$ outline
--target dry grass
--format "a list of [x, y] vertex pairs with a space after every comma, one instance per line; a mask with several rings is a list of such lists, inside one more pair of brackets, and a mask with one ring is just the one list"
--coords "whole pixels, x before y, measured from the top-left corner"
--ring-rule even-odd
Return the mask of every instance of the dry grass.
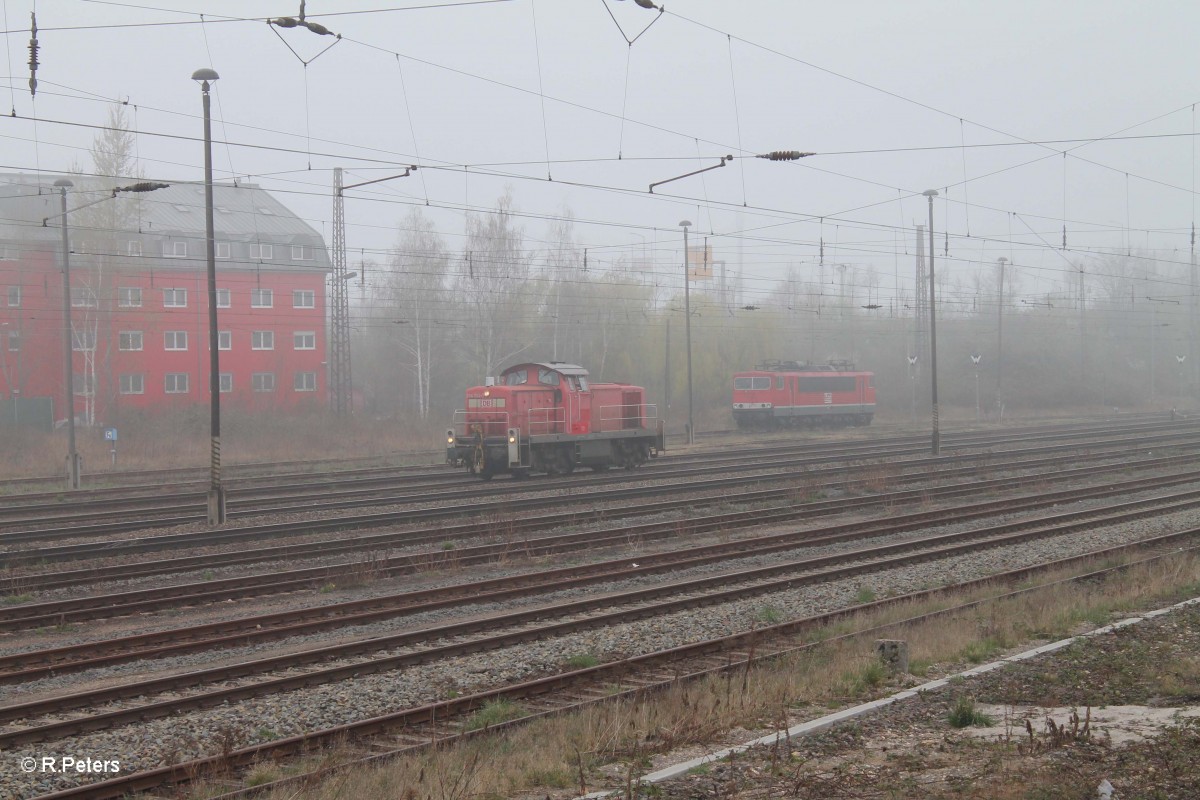
[[[485, 798], [564, 796], [597, 788], [622, 788], [650, 769], [654, 756], [687, 746], [720, 744], [727, 731], [772, 729], [894, 691], [872, 652], [873, 633], [860, 637], [835, 641], [753, 670], [742, 669], [634, 702], [619, 702], [544, 721], [500, 735], [366, 769], [355, 769], [297, 793], [294, 788], [269, 795], [272, 800], [321, 800], [350, 797], [361, 800]], [[1132, 610], [1156, 607], [1200, 590], [1200, 559], [1183, 555], [1136, 568], [1105, 581], [1057, 585], [1009, 600], [987, 602], [971, 610], [890, 631], [888, 637], [908, 640], [913, 673], [931, 676], [953, 672], [972, 663], [1039, 640], [1059, 638]], [[809, 641], [823, 640], [999, 593], [999, 589], [937, 602], [887, 609], [811, 634]], [[1200, 668], [1195, 659], [1179, 667], [1189, 674]], [[1063, 574], [1038, 581], [1043, 584], [1069, 575]]]
[[[229, 410], [222, 413], [222, 457], [225, 464], [271, 461], [296, 461], [389, 455], [407, 451], [437, 451], [442, 440], [440, 420], [423, 423], [414, 420], [378, 419], [363, 415], [340, 419], [322, 412], [281, 415], [251, 414]], [[131, 415], [113, 424], [120, 432], [116, 468], [111, 464], [110, 443], [103, 441], [103, 429], [109, 424], [77, 428], [77, 447], [84, 460], [85, 473], [95, 475], [106, 471], [207, 466], [210, 448], [208, 411], [206, 407], [157, 415]], [[62, 472], [66, 450], [66, 432], [62, 430], [49, 434], [29, 430], [0, 427], [0, 451], [5, 454], [0, 464], [0, 478], [27, 476], [55, 476]]]

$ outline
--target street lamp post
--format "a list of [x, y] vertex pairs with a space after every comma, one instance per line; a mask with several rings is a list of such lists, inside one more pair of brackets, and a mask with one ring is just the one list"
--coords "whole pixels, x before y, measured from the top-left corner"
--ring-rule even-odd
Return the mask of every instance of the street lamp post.
[[976, 414], [977, 422], [981, 417], [981, 411], [979, 385], [979, 364], [981, 360], [981, 354], [971, 354], [970, 358], [975, 368], [975, 383], [976, 405]]
[[194, 72], [191, 79], [200, 82], [203, 103], [206, 242], [208, 311], [210, 363], [210, 483], [207, 519], [209, 525], [225, 524], [226, 519], [225, 493], [221, 482], [219, 337], [218, 326], [215, 257], [214, 213], [211, 140], [210, 85], [220, 77], [213, 69], [204, 68]]
[[[1156, 361], [1157, 357], [1156, 350], [1157, 328], [1161, 325], [1157, 322], [1158, 316], [1158, 304], [1169, 303], [1179, 305], [1179, 301], [1175, 300], [1147, 297], [1146, 300], [1155, 304], [1152, 308], [1152, 318], [1150, 344], [1150, 393], [1152, 401], [1157, 398], [1156, 373]], [[1171, 323], [1162, 323], [1161, 327], [1169, 327]]]
[[1001, 402], [1003, 357], [1003, 321], [1004, 299], [1004, 269], [1008, 259], [1001, 256], [998, 260], [999, 273], [998, 319], [997, 364], [996, 383], [996, 401], [998, 407]]
[[[66, 191], [75, 184], [67, 178], [59, 178], [54, 185], [60, 189], [61, 201], [61, 214], [43, 218], [42, 227], [47, 227], [50, 220], [61, 218], [61, 238], [63, 279], [64, 387], [66, 402], [66, 419], [68, 434], [67, 489], [79, 489], [81, 482], [81, 459], [76, 450], [74, 415], [73, 346], [73, 328], [71, 318], [71, 299], [68, 219]], [[76, 207], [72, 212], [112, 199], [122, 192], [146, 192], [170, 186], [166, 183], [140, 182], [131, 185], [112, 189], [111, 195]], [[18, 359], [18, 376], [20, 373], [20, 363]]]
[[60, 189], [62, 218], [61, 233], [63, 288], [64, 350], [64, 385], [66, 421], [68, 435], [67, 474], [67, 489], [72, 490], [80, 488], [81, 482], [81, 460], [76, 448], [74, 409], [73, 365], [73, 329], [71, 318], [69, 241], [67, 218], [67, 188], [74, 186], [72, 181], [66, 178], [57, 179], [54, 185]]
[[[75, 185], [70, 179], [61, 178], [53, 182], [62, 198], [62, 211], [58, 215], [42, 218], [42, 227], [46, 228], [51, 219], [62, 218], [62, 381], [66, 398], [67, 432], [67, 489], [78, 489], [83, 462], [79, 457], [74, 438], [74, 372], [72, 355], [74, 332], [71, 322], [71, 250], [70, 235], [67, 230], [67, 188]], [[120, 192], [151, 192], [171, 185], [147, 181], [114, 188], [112, 195], [74, 207], [71, 211], [76, 211], [116, 197]], [[21, 368], [18, 360], [18, 374]]]
[[931, 451], [934, 456], [940, 455], [940, 442], [938, 396], [936, 343], [936, 318], [934, 262], [933, 205], [933, 198], [939, 195], [937, 190], [931, 189], [922, 192], [928, 199], [929, 229], [929, 259], [928, 263], [930, 332], [931, 388], [932, 412], [932, 428]]
[[689, 220], [680, 221], [679, 226], [683, 228], [684, 246], [684, 277], [685, 299], [685, 326], [688, 396], [688, 413], [687, 434], [688, 444], [694, 444], [695, 438], [693, 410], [693, 388], [692, 355], [690, 329], [690, 277], [688, 272], [689, 262], [688, 239], [688, 229], [692, 224]]

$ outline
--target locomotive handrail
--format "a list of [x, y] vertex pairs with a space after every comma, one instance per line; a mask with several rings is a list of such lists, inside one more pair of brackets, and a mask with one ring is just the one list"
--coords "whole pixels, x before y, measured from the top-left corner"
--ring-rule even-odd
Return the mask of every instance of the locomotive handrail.
[[529, 435], [536, 435], [566, 432], [566, 410], [561, 407], [541, 407], [529, 409], [527, 416]]
[[653, 428], [652, 424], [658, 417], [656, 404], [624, 404], [602, 406], [598, 409], [601, 430], [611, 430], [605, 423], [620, 422], [619, 428]]

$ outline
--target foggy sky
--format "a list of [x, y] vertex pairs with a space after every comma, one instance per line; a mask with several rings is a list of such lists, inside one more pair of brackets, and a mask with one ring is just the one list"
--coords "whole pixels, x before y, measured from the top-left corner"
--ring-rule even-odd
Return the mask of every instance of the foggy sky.
[[[410, 204], [422, 205], [452, 248], [461, 247], [465, 209], [486, 210], [510, 188], [532, 248], [549, 239], [552, 219], [570, 209], [578, 242], [600, 266], [652, 250], [663, 268], [682, 257], [678, 221], [690, 218], [695, 236], [710, 234], [717, 257], [742, 262], [747, 279], [782, 277], [789, 265], [814, 276], [822, 238], [826, 264], [849, 263], [886, 275], [883, 301], [894, 293], [892, 275], [911, 273], [913, 224], [926, 221], [925, 188], [942, 192], [933, 209], [939, 258], [949, 231], [949, 255], [941, 267], [962, 275], [1005, 255], [1016, 265], [1026, 291], [1046, 290], [1105, 251], [1131, 252], [1186, 263], [1195, 211], [1195, 111], [1200, 79], [1191, 40], [1200, 10], [1186, 2], [845, 2], [673, 0], [662, 17], [627, 0], [532, 0], [326, 16], [330, 12], [405, 8], [387, 0], [309, 0], [306, 13], [344, 38], [271, 28], [261, 18], [298, 14], [299, 2], [158, 2], [154, 6], [61, 0], [37, 5], [41, 63], [36, 101], [29, 96], [26, 62], [31, 1], [5, 3], [11, 115], [0, 124], [6, 170], [61, 172], [76, 164], [91, 168], [87, 150], [113, 99], [128, 100], [142, 174], [162, 180], [202, 180], [200, 90], [189, 76], [201, 66], [218, 70], [214, 105], [215, 175], [261, 183], [329, 238], [331, 168], [342, 166], [348, 184], [396, 174], [408, 163], [423, 166], [411, 177], [346, 192], [347, 239], [352, 267], [362, 258], [383, 261]], [[647, 191], [648, 184], [714, 164], [726, 153], [737, 157], [729, 166]], [[780, 148], [818, 153], [794, 164], [743, 157]], [[625, 42], [653, 23], [632, 47]], [[1077, 140], [1037, 146], [1026, 141]]]

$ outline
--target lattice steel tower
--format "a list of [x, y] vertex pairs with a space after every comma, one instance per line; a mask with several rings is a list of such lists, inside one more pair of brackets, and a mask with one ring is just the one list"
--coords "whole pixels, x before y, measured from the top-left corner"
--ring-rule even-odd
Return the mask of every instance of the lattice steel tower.
[[332, 268], [331, 317], [331, 328], [329, 362], [329, 382], [331, 406], [339, 417], [352, 411], [352, 391], [347, 259], [345, 236], [344, 203], [342, 195], [343, 173], [341, 168], [334, 168], [334, 181], [333, 232], [331, 254]]

